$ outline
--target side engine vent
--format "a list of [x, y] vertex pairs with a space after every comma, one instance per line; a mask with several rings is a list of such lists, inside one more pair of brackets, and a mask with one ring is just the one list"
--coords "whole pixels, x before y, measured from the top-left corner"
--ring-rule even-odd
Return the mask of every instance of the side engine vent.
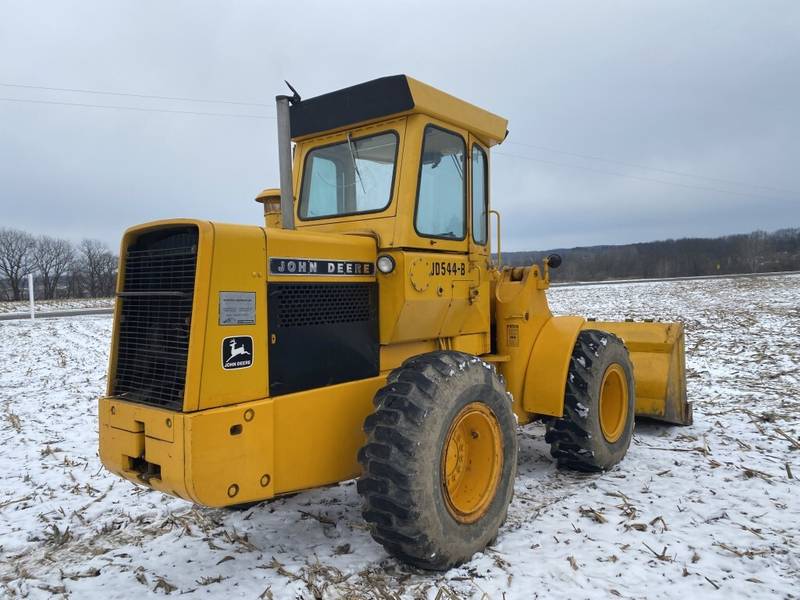
[[377, 283], [268, 283], [268, 315], [270, 339], [269, 358], [270, 395], [274, 396], [376, 376], [379, 371], [378, 316]]
[[277, 310], [279, 327], [299, 327], [315, 325], [331, 325], [339, 323], [353, 323], [369, 321], [370, 315], [370, 284], [319, 284], [292, 284], [283, 286], [281, 293], [275, 296], [279, 304]]
[[125, 256], [123, 285], [119, 297], [120, 309], [116, 367], [112, 385], [112, 395], [127, 400], [177, 410], [182, 410], [187, 363], [199, 230], [193, 226], [155, 230], [142, 234], [128, 249]]

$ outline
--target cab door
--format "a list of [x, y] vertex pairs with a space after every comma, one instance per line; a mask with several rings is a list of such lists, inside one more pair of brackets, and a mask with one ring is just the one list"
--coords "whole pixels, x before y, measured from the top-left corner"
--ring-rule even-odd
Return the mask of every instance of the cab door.
[[490, 299], [488, 222], [489, 200], [489, 150], [478, 140], [470, 134], [468, 153], [468, 218], [469, 222], [468, 255], [469, 278], [468, 285], [468, 309], [461, 333], [484, 333], [483, 347], [485, 353], [490, 351]]
[[379, 278], [381, 282], [381, 344], [455, 337], [461, 334], [468, 309], [468, 262], [469, 230], [468, 207], [468, 132], [425, 115], [410, 116], [405, 151], [419, 157], [403, 169], [403, 188], [406, 192], [400, 194], [397, 225], [398, 231], [391, 254], [396, 262], [399, 275]]

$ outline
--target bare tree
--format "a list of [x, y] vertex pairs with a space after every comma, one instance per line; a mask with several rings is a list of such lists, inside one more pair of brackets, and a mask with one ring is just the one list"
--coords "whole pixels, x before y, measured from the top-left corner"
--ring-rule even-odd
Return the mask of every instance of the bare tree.
[[81, 243], [79, 248], [86, 287], [90, 297], [96, 297], [113, 295], [117, 263], [117, 259], [102, 241], [91, 239], [84, 239]]
[[33, 262], [40, 275], [45, 299], [51, 299], [55, 297], [56, 292], [59, 281], [66, 272], [73, 260], [74, 252], [72, 246], [69, 241], [41, 235], [37, 240], [33, 256]]
[[83, 261], [80, 256], [74, 254], [67, 271], [66, 277], [67, 293], [67, 297], [72, 298], [78, 298], [83, 297], [84, 288]]
[[106, 252], [101, 256], [100, 273], [100, 295], [104, 297], [109, 297], [115, 295], [118, 263], [118, 257], [110, 252]]
[[32, 256], [35, 243], [35, 238], [29, 234], [19, 230], [7, 228], [0, 228], [0, 272], [7, 278], [13, 300], [20, 300], [22, 287], [21, 282], [22, 277], [30, 272], [33, 266]]

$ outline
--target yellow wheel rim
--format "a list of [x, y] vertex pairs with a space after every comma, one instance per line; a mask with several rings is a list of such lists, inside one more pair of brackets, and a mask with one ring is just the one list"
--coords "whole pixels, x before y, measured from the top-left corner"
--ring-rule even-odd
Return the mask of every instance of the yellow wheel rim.
[[628, 418], [628, 391], [626, 375], [622, 367], [616, 363], [609, 366], [604, 374], [600, 390], [599, 411], [601, 431], [605, 439], [610, 443], [616, 442], [621, 436], [625, 428]]
[[503, 452], [502, 437], [497, 419], [492, 411], [484, 403], [474, 402], [464, 407], [458, 414], [451, 425], [443, 447], [441, 462], [443, 489], [447, 507], [452, 516], [461, 523], [473, 523], [485, 514], [496, 494], [503, 463]]

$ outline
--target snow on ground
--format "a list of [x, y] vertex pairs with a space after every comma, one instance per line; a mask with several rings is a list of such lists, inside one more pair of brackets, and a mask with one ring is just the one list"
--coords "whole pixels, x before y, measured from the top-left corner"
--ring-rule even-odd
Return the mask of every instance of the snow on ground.
[[[110, 297], [108, 298], [81, 298], [73, 299], [35, 300], [34, 308], [36, 313], [77, 309], [96, 308], [113, 308], [114, 304], [114, 298]], [[9, 314], [13, 313], [30, 314], [29, 301], [0, 301], [0, 314]]]
[[800, 597], [800, 462], [798, 412], [800, 408], [800, 276], [771, 277], [560, 288], [550, 292], [554, 311], [604, 318], [651, 317], [686, 321], [689, 395], [695, 406], [695, 425], [685, 428], [639, 423], [627, 459], [609, 473], [589, 476], [555, 470], [539, 424], [521, 430], [519, 475], [508, 519], [495, 546], [448, 573], [428, 574], [391, 560], [369, 536], [361, 520], [359, 499], [352, 481], [239, 510], [210, 510], [139, 488], [103, 472], [96, 453], [96, 397], [103, 393], [111, 316], [85, 316], [34, 322], [0, 322], [0, 596], [13, 597], [125, 598], [167, 594], [235, 598], [529, 598]]

